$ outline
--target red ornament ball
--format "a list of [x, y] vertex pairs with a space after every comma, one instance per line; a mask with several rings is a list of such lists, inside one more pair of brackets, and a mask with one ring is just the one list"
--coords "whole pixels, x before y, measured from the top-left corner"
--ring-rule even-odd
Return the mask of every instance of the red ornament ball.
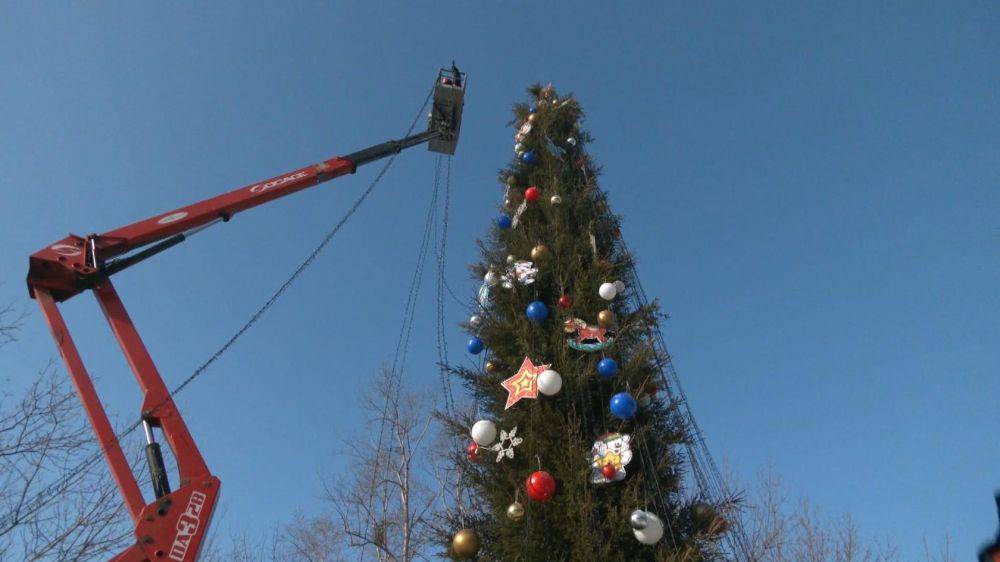
[[478, 444], [473, 441], [468, 445], [466, 449], [467, 455], [468, 460], [472, 462], [478, 461]]
[[605, 478], [609, 480], [613, 480], [617, 475], [617, 470], [613, 464], [606, 464], [602, 469], [602, 473]]
[[539, 200], [540, 196], [540, 192], [537, 187], [531, 186], [526, 189], [524, 193], [525, 200], [529, 202], [535, 202]]
[[533, 500], [542, 503], [546, 502], [552, 498], [556, 490], [556, 483], [554, 478], [548, 472], [540, 470], [533, 473], [529, 476], [525, 483], [527, 495]]
[[572, 300], [570, 296], [566, 295], [561, 295], [556, 303], [562, 308], [566, 309], [570, 308], [572, 304]]

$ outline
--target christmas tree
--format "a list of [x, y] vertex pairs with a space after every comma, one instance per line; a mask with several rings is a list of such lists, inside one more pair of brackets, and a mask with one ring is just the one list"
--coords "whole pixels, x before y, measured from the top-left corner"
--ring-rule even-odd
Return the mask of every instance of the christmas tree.
[[621, 242], [620, 226], [596, 180], [599, 169], [585, 150], [592, 137], [580, 127], [584, 111], [572, 95], [561, 96], [550, 86], [534, 85], [528, 91], [530, 102], [514, 105], [515, 157], [498, 176], [505, 193], [501, 213], [482, 247], [483, 262], [472, 267], [475, 278], [482, 280], [475, 313], [465, 327], [471, 333], [467, 347], [476, 367], [448, 366], [449, 374], [462, 380], [475, 403], [468, 415], [445, 415], [446, 423], [468, 448], [453, 456], [468, 508], [446, 513], [448, 554], [457, 559], [540, 561], [568, 560], [691, 561], [716, 559], [716, 542], [727, 526], [713, 505], [683, 495], [683, 459], [677, 447], [687, 437], [677, 406], [657, 392], [659, 361], [650, 335], [662, 316], [655, 303], [643, 306], [626, 297], [632, 257]]

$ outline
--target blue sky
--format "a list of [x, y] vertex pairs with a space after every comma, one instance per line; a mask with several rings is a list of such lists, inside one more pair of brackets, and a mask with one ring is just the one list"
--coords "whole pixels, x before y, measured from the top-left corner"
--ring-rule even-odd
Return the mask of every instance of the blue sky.
[[[31, 310], [21, 342], [0, 355], [0, 371], [16, 385], [56, 353], [23, 283], [28, 254], [68, 233], [103, 231], [233, 188], [400, 135], [416, 111], [436, 68], [456, 59], [471, 76], [461, 143], [454, 163], [449, 280], [467, 295], [475, 288], [464, 272], [502, 197], [494, 173], [511, 155], [510, 107], [536, 79], [575, 93], [584, 105], [613, 207], [624, 216], [623, 234], [639, 256], [642, 282], [672, 316], [664, 333], [712, 451], [746, 480], [771, 463], [797, 495], [806, 495], [830, 513], [852, 512], [863, 529], [888, 537], [914, 557], [924, 534], [937, 541], [948, 532], [963, 560], [996, 529], [992, 491], [1000, 486], [998, 336], [1000, 135], [996, 69], [1000, 12], [989, 2], [838, 4], [808, 2], [592, 5], [512, 3], [204, 3], [7, 4], [0, 25], [0, 126], [0, 299]], [[177, 400], [210, 466], [223, 479], [225, 515], [220, 532], [254, 532], [287, 518], [296, 509], [317, 510], [317, 466], [344, 472], [334, 436], [360, 427], [355, 395], [393, 349], [432, 175], [433, 157], [421, 149], [403, 154], [379, 189], [295, 289], [207, 375]], [[308, 252], [371, 178], [375, 168], [250, 212], [118, 277], [117, 286], [169, 385], [183, 379], [239, 326]], [[62, 307], [109, 409], [131, 421], [138, 407], [137, 389], [91, 296]], [[435, 386], [433, 301], [425, 291], [406, 378], [416, 386]], [[462, 310], [449, 308], [450, 345], [460, 347]]]

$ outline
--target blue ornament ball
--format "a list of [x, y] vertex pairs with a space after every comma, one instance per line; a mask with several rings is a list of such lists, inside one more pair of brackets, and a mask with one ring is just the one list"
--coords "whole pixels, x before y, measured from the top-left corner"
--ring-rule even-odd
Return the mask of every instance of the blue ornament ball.
[[541, 324], [548, 318], [549, 312], [547, 307], [542, 301], [533, 301], [526, 307], [526, 314], [529, 319], [536, 323]]
[[535, 106], [531, 106], [529, 109], [529, 113], [533, 114], [537, 112], [537, 107]]
[[523, 152], [521, 156], [522, 161], [527, 164], [532, 164], [536, 163], [537, 159], [536, 155], [535, 155], [534, 151], [528, 150]]
[[485, 347], [484, 343], [479, 337], [473, 337], [468, 340], [466, 348], [468, 352], [472, 354], [477, 355], [483, 351]]
[[598, 363], [597, 368], [599, 375], [605, 378], [610, 378], [615, 376], [618, 372], [619, 367], [616, 361], [610, 358], [604, 358]]
[[621, 392], [616, 394], [611, 398], [610, 407], [612, 414], [618, 418], [624, 420], [632, 419], [636, 414], [638, 409], [638, 405], [634, 397], [626, 392]]
[[501, 215], [497, 221], [498, 226], [502, 229], [509, 229], [512, 225], [512, 220], [509, 216], [505, 215]]

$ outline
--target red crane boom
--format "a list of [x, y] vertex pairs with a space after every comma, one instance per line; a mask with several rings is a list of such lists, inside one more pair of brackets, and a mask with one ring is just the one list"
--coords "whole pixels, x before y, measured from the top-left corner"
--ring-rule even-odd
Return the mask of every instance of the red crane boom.
[[[428, 141], [430, 150], [453, 155], [457, 143], [464, 101], [465, 75], [453, 67], [439, 71], [434, 93], [434, 103], [426, 131], [397, 141], [390, 141], [344, 156], [335, 157], [104, 233], [85, 236], [70, 235], [30, 255], [27, 282], [31, 297], [37, 299], [135, 527], [136, 543], [111, 560], [117, 562], [196, 561], [211, 519], [220, 489], [220, 480], [210, 471], [110, 279], [112, 275], [181, 242], [192, 233], [215, 223], [228, 221], [238, 213], [354, 171], [357, 167]], [[142, 391], [141, 418], [147, 441], [146, 452], [156, 500], [146, 502], [56, 303], [92, 289]], [[171, 491], [161, 452], [152, 429], [159, 428], [177, 460], [180, 487]]]

